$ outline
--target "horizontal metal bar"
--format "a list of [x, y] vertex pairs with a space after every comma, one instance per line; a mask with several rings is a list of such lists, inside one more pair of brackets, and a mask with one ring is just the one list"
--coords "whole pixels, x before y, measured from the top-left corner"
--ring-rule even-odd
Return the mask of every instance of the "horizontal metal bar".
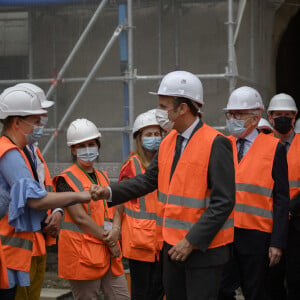
[[[126, 127], [106, 127], [102, 128], [98, 128], [99, 131], [102, 132], [131, 132], [132, 130], [130, 128]], [[45, 134], [50, 133], [52, 133], [56, 131], [56, 128], [45, 128], [44, 130]]]
[[[165, 76], [163, 75], [136, 75], [131, 78], [127, 76], [120, 76], [100, 77], [94, 78], [93, 81], [125, 81], [130, 79], [139, 80], [157, 80], [161, 79]], [[36, 79], [18, 79], [4, 80], [0, 80], [0, 85], [13, 85], [19, 83], [27, 82], [36, 84], [41, 83], [52, 83], [54, 78], [40, 78]], [[197, 76], [202, 79], [227, 79], [229, 75], [230, 74], [223, 73], [225, 74], [194, 74]], [[63, 78], [59, 80], [59, 84], [67, 83], [80, 82], [84, 82], [86, 79], [86, 77], [79, 77], [71, 78], [73, 77], [69, 78]]]

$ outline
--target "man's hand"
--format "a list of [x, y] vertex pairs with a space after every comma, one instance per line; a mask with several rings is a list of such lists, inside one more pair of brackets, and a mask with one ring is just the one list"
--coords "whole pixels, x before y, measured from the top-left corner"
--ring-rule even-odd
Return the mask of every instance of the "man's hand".
[[104, 199], [108, 199], [110, 195], [110, 193], [108, 189], [104, 187], [104, 188], [98, 185], [92, 184], [90, 188], [91, 197], [94, 201]]
[[44, 223], [48, 225], [42, 230], [46, 233], [55, 238], [58, 236], [60, 229], [62, 220], [62, 216], [61, 212], [57, 211], [55, 213], [48, 215]]
[[193, 245], [185, 238], [184, 238], [180, 241], [169, 250], [168, 253], [169, 254], [171, 259], [173, 260], [180, 261], [185, 261], [190, 253], [191, 253], [193, 249]]
[[269, 247], [269, 258], [270, 262], [269, 265], [270, 267], [276, 265], [280, 261], [282, 254], [282, 250], [279, 248], [273, 247]]

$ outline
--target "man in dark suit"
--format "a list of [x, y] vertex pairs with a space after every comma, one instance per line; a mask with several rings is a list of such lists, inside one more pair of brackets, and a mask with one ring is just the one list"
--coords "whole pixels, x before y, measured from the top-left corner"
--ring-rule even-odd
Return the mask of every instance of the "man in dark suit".
[[176, 71], [168, 74], [163, 78], [158, 91], [159, 101], [157, 119], [162, 127], [170, 131], [161, 143], [158, 153], [145, 173], [127, 181], [114, 184], [107, 188], [94, 187], [93, 194], [94, 199], [104, 198], [111, 199], [113, 205], [140, 197], [156, 189], [159, 191], [157, 215], [157, 226], [161, 228], [164, 241], [163, 252], [163, 279], [167, 300], [180, 300], [217, 299], [219, 285], [224, 264], [229, 260], [229, 245], [233, 240], [233, 222], [232, 211], [235, 201], [234, 167], [233, 162], [232, 146], [228, 139], [212, 128], [202, 122], [199, 111], [203, 103], [203, 93], [201, 81], [193, 74], [183, 71]]
[[[289, 179], [289, 190], [290, 194], [289, 211], [289, 228], [286, 254], [283, 261], [276, 267], [270, 269], [269, 286], [270, 299], [274, 300], [281, 299], [279, 300], [290, 299], [288, 300], [300, 299], [300, 216], [300, 161], [299, 157], [300, 145], [300, 134], [295, 133], [294, 129], [296, 116], [298, 111], [295, 101], [289, 94], [282, 93], [274, 96], [271, 100], [268, 109], [268, 114], [269, 120], [273, 127], [275, 136], [281, 140], [285, 147], [287, 152], [287, 156]], [[287, 297], [284, 285], [285, 277], [285, 266], [286, 270], [288, 296]]]
[[265, 284], [268, 268], [278, 264], [286, 244], [288, 215], [288, 174], [286, 158], [286, 151], [280, 141], [269, 134], [259, 133], [256, 128], [261, 117], [261, 112], [264, 108], [261, 96], [256, 90], [250, 87], [244, 86], [233, 91], [230, 96], [226, 107], [227, 129], [232, 135], [231, 137], [235, 162], [236, 182], [236, 203], [234, 213], [234, 233], [233, 256], [232, 261], [225, 267], [223, 283], [220, 292], [219, 300], [235, 299], [234, 294], [236, 288], [240, 282], [245, 300], [254, 300], [267, 299]]

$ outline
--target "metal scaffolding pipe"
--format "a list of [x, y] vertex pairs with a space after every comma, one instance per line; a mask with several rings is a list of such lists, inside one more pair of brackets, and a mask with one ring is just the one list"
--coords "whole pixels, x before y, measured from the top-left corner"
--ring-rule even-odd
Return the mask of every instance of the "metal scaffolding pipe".
[[[27, 82], [37, 84], [47, 83], [51, 82], [54, 78], [42, 78], [38, 79], [20, 79], [4, 80], [0, 80], [0, 85], [13, 85], [15, 84]], [[100, 77], [94, 78], [93, 81], [100, 82], [120, 81], [124, 81], [129, 80], [129, 76], [127, 74], [124, 76], [120, 76]], [[226, 72], [221, 74], [194, 74], [197, 76], [201, 79], [225, 79], [229, 76]], [[135, 81], [138, 80], [158, 80], [162, 79], [164, 75], [135, 75], [135, 73], [131, 79]], [[71, 78], [64, 78], [61, 83], [65, 83], [84, 82], [86, 78], [87, 77], [73, 77], [75, 78], [69, 77]]]
[[236, 78], [235, 77], [236, 75], [234, 71], [235, 57], [235, 51], [233, 38], [234, 32], [233, 11], [233, 0], [228, 0], [228, 24], [227, 22], [228, 28], [228, 67], [229, 87], [229, 91], [230, 93], [234, 90]]
[[[57, 75], [55, 81], [58, 79], [58, 80], [62, 79], [65, 72], [71, 63], [75, 55], [85, 40], [88, 34], [97, 20], [108, 0], [102, 0], [99, 5], [93, 16], [89, 22], [85, 29], [76, 43], [74, 47], [63, 65]], [[56, 87], [56, 84], [52, 84], [49, 89], [46, 95], [47, 97], [51, 97], [52, 94]]]
[[103, 61], [105, 57], [122, 31], [124, 27], [124, 25], [118, 25], [113, 34], [111, 38], [95, 64], [75, 97], [58, 125], [56, 130], [51, 137], [43, 150], [43, 154], [46, 154], [53, 142], [56, 137], [71, 113], [83, 94], [87, 87], [89, 85], [96, 73]]
[[[128, 28], [128, 74], [129, 76], [128, 81], [128, 85], [129, 107], [129, 127], [131, 128], [133, 127], [134, 117], [134, 88], [133, 84], [134, 84], [133, 56], [133, 25], [132, 10], [133, 12], [132, 4], [132, 0], [127, 0], [127, 6]], [[130, 137], [130, 149], [133, 149], [133, 140], [131, 134]]]

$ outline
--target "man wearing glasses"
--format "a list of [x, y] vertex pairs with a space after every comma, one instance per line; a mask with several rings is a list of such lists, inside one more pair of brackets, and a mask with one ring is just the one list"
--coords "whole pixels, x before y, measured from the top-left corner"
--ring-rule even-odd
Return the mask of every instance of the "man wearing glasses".
[[286, 241], [288, 218], [288, 211], [289, 191], [287, 161], [285, 148], [277, 138], [257, 132], [257, 126], [261, 117], [261, 112], [264, 108], [260, 94], [255, 89], [248, 87], [242, 87], [233, 91], [229, 98], [226, 109], [226, 126], [231, 136], [232, 141], [236, 176], [236, 204], [234, 214], [234, 240], [232, 252], [232, 259], [225, 269], [223, 275], [223, 281], [219, 299], [234, 299], [235, 289], [241, 285], [245, 299], [267, 299], [264, 284], [268, 267], [277, 264], [280, 260]]

